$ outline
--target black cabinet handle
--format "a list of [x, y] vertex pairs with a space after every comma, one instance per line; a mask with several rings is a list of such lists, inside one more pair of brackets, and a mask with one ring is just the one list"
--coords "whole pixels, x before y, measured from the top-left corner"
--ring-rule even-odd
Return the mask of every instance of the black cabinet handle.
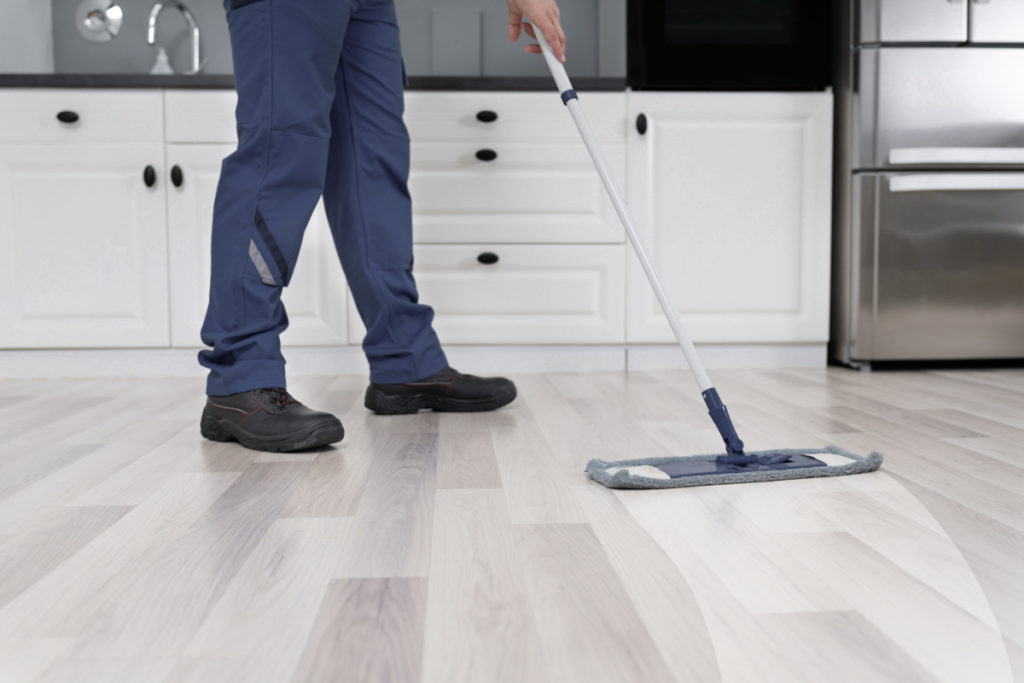
[[499, 257], [497, 254], [490, 252], [484, 252], [479, 254], [477, 258], [478, 262], [485, 265], [493, 265], [499, 261]]
[[182, 169], [178, 165], [174, 165], [171, 170], [170, 176], [172, 182], [174, 186], [180, 188], [183, 184], [184, 178]]
[[477, 159], [483, 161], [488, 162], [492, 161], [496, 159], [498, 155], [496, 151], [489, 149], [479, 149], [475, 155]]
[[80, 117], [76, 112], [69, 110], [65, 110], [58, 113], [56, 117], [59, 121], [66, 124], [70, 124], [74, 123], [78, 121]]
[[647, 118], [644, 113], [640, 113], [636, 120], [636, 128], [639, 134], [643, 135], [646, 133], [648, 125]]
[[155, 185], [156, 181], [156, 171], [152, 165], [148, 165], [144, 170], [143, 177], [146, 186], [151, 188]]
[[489, 110], [480, 110], [476, 115], [477, 120], [485, 123], [489, 123], [493, 122], [498, 119], [498, 114], [496, 112]]

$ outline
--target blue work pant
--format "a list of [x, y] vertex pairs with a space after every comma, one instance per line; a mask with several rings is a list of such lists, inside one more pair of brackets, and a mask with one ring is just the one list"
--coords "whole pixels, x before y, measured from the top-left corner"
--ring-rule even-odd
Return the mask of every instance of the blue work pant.
[[367, 333], [363, 343], [372, 382], [403, 383], [426, 377], [448, 365], [432, 326], [433, 309], [420, 303], [412, 271], [411, 201], [408, 193], [409, 137], [402, 118], [404, 73], [393, 0], [226, 0], [238, 97], [236, 113], [239, 147], [223, 162], [214, 206], [210, 299], [201, 337], [210, 348], [199, 353], [200, 364], [209, 369], [207, 394], [225, 395], [257, 388], [286, 386], [279, 336], [289, 323], [280, 294], [292, 277], [305, 228], [321, 194], [339, 258]]

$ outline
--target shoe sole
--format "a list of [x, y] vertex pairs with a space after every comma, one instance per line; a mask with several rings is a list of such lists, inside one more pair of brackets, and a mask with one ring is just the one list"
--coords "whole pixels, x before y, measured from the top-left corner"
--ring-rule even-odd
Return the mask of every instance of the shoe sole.
[[481, 412], [495, 410], [506, 405], [516, 398], [517, 393], [513, 385], [510, 393], [498, 395], [484, 400], [474, 399], [459, 399], [441, 395], [420, 393], [412, 394], [388, 394], [371, 385], [367, 390], [364, 406], [376, 414], [386, 415], [413, 414], [425, 408], [438, 412]]
[[272, 439], [255, 435], [226, 420], [204, 413], [201, 420], [201, 435], [207, 439], [220, 442], [236, 441], [244, 447], [255, 450], [274, 452], [289, 452], [312, 449], [341, 441], [344, 436], [344, 430], [340, 421], [322, 423], [302, 431]]

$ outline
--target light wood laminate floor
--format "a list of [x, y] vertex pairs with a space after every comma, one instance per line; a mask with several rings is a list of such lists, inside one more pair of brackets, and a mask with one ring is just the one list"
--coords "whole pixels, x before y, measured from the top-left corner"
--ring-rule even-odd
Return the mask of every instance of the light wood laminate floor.
[[658, 491], [610, 492], [584, 477], [585, 461], [714, 452], [722, 446], [687, 372], [518, 375], [519, 400], [495, 413], [378, 417], [361, 408], [364, 377], [299, 378], [289, 389], [306, 404], [338, 413], [346, 426], [346, 440], [335, 448], [297, 454], [266, 454], [200, 439], [201, 383], [186, 380], [0, 381], [0, 681], [419, 681], [901, 681], [1024, 682], [1024, 369], [863, 373], [833, 370], [719, 370], [714, 378], [749, 448], [818, 447], [831, 443], [860, 452], [879, 450], [886, 458], [881, 472], [847, 477]]

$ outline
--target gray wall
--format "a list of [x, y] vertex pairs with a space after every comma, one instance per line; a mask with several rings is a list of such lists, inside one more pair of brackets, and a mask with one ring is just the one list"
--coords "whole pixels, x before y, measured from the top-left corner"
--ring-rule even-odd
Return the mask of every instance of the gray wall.
[[[542, 58], [523, 53], [524, 38], [517, 46], [507, 43], [507, 4], [502, 0], [395, 0], [407, 72], [412, 75], [548, 76]], [[121, 33], [109, 43], [92, 43], [80, 35], [74, 25], [74, 14], [80, 0], [52, 0], [54, 62], [57, 73], [147, 73], [154, 63], [156, 50], [145, 43], [148, 17], [154, 0], [119, 0], [125, 17]], [[625, 77], [625, 0], [559, 0], [562, 24], [567, 36], [567, 67], [573, 77]], [[186, 0], [201, 28], [203, 59], [208, 59], [204, 74], [232, 73], [229, 35], [221, 0]], [[187, 25], [179, 13], [168, 8], [161, 17], [156, 42], [167, 48], [174, 70], [180, 74], [189, 67]], [[47, 4], [44, 0], [0, 0], [24, 5]]]
[[53, 71], [53, 48], [51, 28], [51, 8], [48, 2], [37, 0], [2, 0], [2, 9], [3, 23], [0, 27], [0, 73], [48, 73]]
[[[408, 75], [521, 76], [547, 76], [548, 72], [541, 58], [523, 52], [524, 37], [517, 46], [509, 44], [507, 38], [507, 4], [500, 0], [396, 0], [404, 57]], [[574, 77], [598, 76], [624, 77], [626, 72], [625, 53], [625, 0], [559, 0], [561, 22], [567, 37], [567, 68]]]
[[[52, 0], [53, 14], [53, 37], [55, 70], [59, 73], [148, 73], [155, 61], [156, 49], [145, 42], [149, 15], [155, 0], [120, 0], [119, 4], [124, 12], [124, 23], [118, 36], [108, 43], [94, 43], [81, 36], [74, 24], [75, 11], [81, 0]], [[201, 58], [209, 60], [203, 70], [206, 74], [232, 73], [230, 42], [224, 10], [220, 0], [185, 0], [184, 4], [194, 13], [201, 32]], [[167, 7], [160, 18], [157, 33], [157, 45], [166, 47], [173, 68], [177, 74], [190, 69], [189, 36], [188, 27], [179, 11]]]

